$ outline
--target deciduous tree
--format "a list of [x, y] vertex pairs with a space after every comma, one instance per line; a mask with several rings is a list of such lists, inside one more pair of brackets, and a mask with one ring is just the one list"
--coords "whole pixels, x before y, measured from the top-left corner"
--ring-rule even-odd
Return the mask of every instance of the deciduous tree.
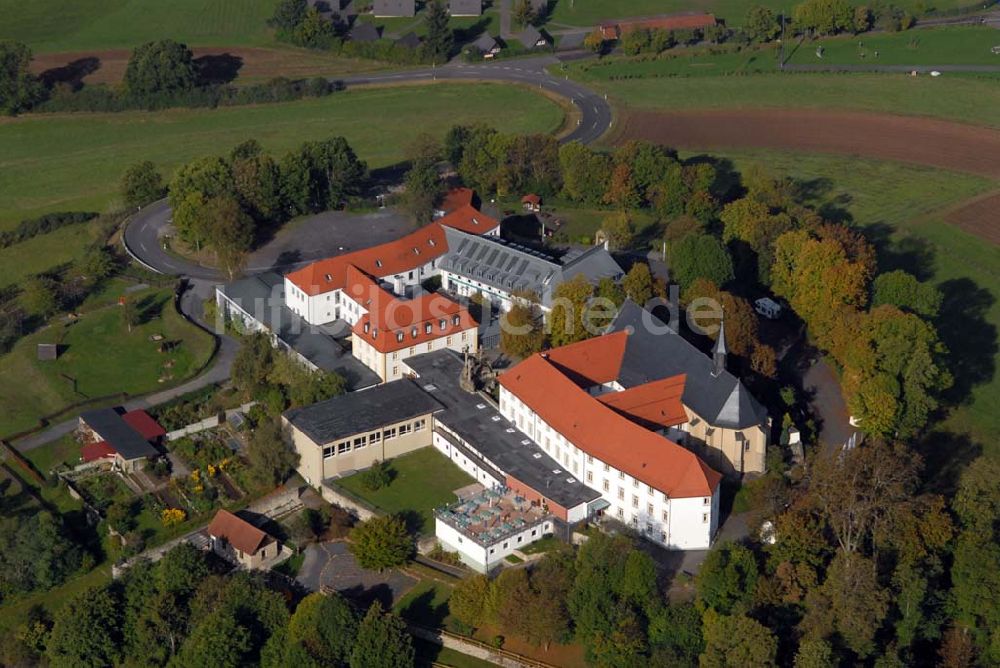
[[123, 175], [120, 186], [121, 194], [125, 206], [132, 209], [144, 206], [163, 197], [167, 193], [162, 177], [152, 162], [147, 160], [130, 166]]
[[402, 518], [395, 516], [374, 517], [358, 526], [350, 533], [351, 541], [349, 548], [362, 567], [380, 571], [406, 563], [412, 556], [414, 545]]
[[684, 289], [691, 285], [696, 278], [705, 278], [722, 287], [734, 278], [732, 261], [724, 246], [715, 238], [706, 234], [689, 234], [676, 243], [669, 253], [671, 275], [674, 281]]
[[29, 109], [41, 99], [44, 93], [43, 86], [35, 75], [29, 69], [32, 58], [32, 52], [24, 43], [9, 40], [0, 40], [0, 114], [13, 115]]
[[415, 656], [411, 637], [407, 631], [405, 622], [394, 614], [383, 612], [380, 602], [375, 601], [359, 624], [353, 651], [350, 658], [350, 668], [410, 668], [414, 666]]
[[553, 304], [549, 317], [549, 338], [552, 345], [557, 347], [583, 340], [598, 333], [597, 328], [590, 323], [588, 304], [593, 294], [593, 287], [581, 273], [569, 280], [557, 285], [553, 291]]
[[257, 425], [250, 439], [247, 450], [247, 457], [250, 467], [250, 473], [258, 484], [265, 487], [273, 487], [283, 482], [298, 463], [299, 455], [285, 441], [280, 422], [274, 417]]
[[191, 50], [185, 45], [169, 39], [145, 43], [134, 49], [128, 63], [124, 77], [124, 85], [130, 95], [141, 98], [159, 94], [170, 94], [188, 91], [197, 85], [197, 74]]

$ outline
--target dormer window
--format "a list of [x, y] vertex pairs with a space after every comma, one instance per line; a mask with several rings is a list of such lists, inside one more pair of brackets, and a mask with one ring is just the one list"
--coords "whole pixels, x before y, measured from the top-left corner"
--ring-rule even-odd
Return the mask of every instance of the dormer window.
[[403, 332], [399, 332], [398, 334], [397, 332], [397, 340], [398, 342], [402, 342], [404, 339], [404, 334]]
[[373, 340], [374, 339], [377, 339], [378, 335], [378, 328], [374, 328], [372, 335]]
[[439, 323], [439, 327], [441, 331], [445, 330], [447, 326], [447, 321], [444, 319], [440, 319]]
[[419, 255], [420, 252], [418, 248], [417, 247], [413, 247], [413, 251], [415, 255]]
[[324, 275], [327, 282], [333, 281], [332, 280], [332, 275], [329, 273], [328, 273]]
[[383, 265], [382, 261], [379, 259], [378, 258], [375, 262], [376, 266], [377, 267], [381, 268]]
[[370, 331], [370, 323], [366, 322], [364, 325], [364, 332], [367, 333]]
[[415, 339], [418, 335], [418, 329], [414, 326], [411, 330], [411, 337]]
[[429, 239], [428, 242], [429, 246], [433, 247], [436, 246], [436, 241], [433, 239]]
[[426, 323], [425, 326], [425, 334], [431, 334], [432, 332], [432, 324], [430, 323]]
[[460, 323], [460, 316], [458, 315], [454, 315], [453, 318], [453, 325], [458, 326]]

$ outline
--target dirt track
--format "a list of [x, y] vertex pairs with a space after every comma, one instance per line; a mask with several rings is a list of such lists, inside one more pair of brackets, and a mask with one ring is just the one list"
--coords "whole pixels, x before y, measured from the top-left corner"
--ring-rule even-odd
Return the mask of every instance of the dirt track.
[[912, 163], [1000, 178], [1000, 131], [934, 119], [862, 113], [775, 109], [770, 110], [698, 111], [663, 112], [627, 110], [622, 112], [617, 140], [642, 139], [686, 149], [756, 148], [844, 154]]

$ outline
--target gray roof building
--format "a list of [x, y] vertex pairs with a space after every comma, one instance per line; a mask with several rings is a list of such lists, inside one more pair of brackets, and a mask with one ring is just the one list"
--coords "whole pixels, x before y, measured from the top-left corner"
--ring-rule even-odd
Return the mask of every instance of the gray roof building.
[[399, 46], [411, 49], [416, 49], [420, 47], [421, 43], [421, 39], [415, 32], [411, 31], [396, 40], [395, 44]]
[[371, 42], [376, 41], [380, 39], [380, 33], [378, 27], [370, 23], [365, 23], [359, 22], [355, 24], [350, 33], [350, 40], [358, 43]]
[[549, 42], [538, 29], [533, 26], [529, 25], [520, 33], [515, 35], [515, 39], [519, 41], [526, 49], [533, 49], [537, 47], [543, 46]]
[[[495, 471], [495, 477], [502, 479], [508, 474], [564, 508], [571, 508], [601, 499], [601, 495], [573, 476], [514, 425], [506, 420], [483, 396], [463, 390], [458, 382], [463, 366], [463, 358], [459, 353], [446, 349], [407, 358], [404, 363], [418, 375], [416, 382], [443, 406], [443, 410], [435, 414], [435, 421], [447, 428], [436, 433], [474, 462], [490, 471]], [[464, 445], [448, 431], [474, 447], [475, 451]]]
[[230, 283], [216, 288], [229, 303], [257, 321], [279, 340], [281, 345], [290, 349], [317, 368], [338, 373], [345, 378], [350, 388], [355, 390], [376, 385], [382, 381], [378, 375], [349, 353], [335, 339], [350, 334], [350, 328], [346, 322], [339, 321], [329, 325], [319, 326], [310, 325], [285, 305], [283, 278], [276, 273], [266, 272]]
[[480, 16], [482, 13], [482, 0], [450, 0], [449, 5], [449, 13], [453, 16]]
[[[653, 314], [627, 299], [616, 318], [609, 327], [608, 332], [631, 331], [627, 341], [618, 381], [625, 389], [653, 381], [686, 373], [682, 402], [712, 425], [725, 428], [740, 429], [765, 423], [767, 419], [767, 411], [749, 392], [738, 378], [723, 368], [717, 368], [717, 363], [669, 327]], [[716, 355], [725, 355], [725, 347], [716, 347]]]
[[373, 0], [372, 13], [375, 17], [414, 17], [416, 12], [415, 0]]
[[81, 421], [118, 453], [125, 460], [131, 460], [159, 456], [158, 450], [123, 419], [122, 415], [113, 408], [84, 411], [80, 416]]
[[551, 304], [552, 292], [557, 285], [581, 273], [594, 285], [605, 277], [617, 279], [623, 275], [622, 269], [606, 249], [598, 245], [582, 252], [570, 254], [558, 260], [538, 251], [493, 237], [474, 235], [450, 228], [445, 228], [449, 250], [438, 263], [442, 269], [492, 287], [503, 293], [526, 291], [535, 292], [541, 299], [542, 306], [547, 307]]
[[483, 53], [490, 53], [499, 48], [499, 45], [496, 39], [488, 33], [484, 33], [478, 37], [471, 45]]
[[309, 406], [285, 411], [284, 418], [318, 444], [326, 444], [345, 437], [377, 430], [387, 425], [408, 420], [440, 411], [443, 406], [411, 380], [403, 379], [358, 392], [351, 392]]

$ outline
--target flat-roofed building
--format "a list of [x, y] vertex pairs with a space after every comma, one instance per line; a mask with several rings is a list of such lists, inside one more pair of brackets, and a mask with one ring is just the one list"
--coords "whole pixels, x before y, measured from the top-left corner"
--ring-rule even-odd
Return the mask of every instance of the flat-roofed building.
[[410, 380], [405, 379], [366, 390], [346, 394], [309, 406], [285, 411], [282, 422], [290, 432], [291, 441], [300, 458], [297, 469], [307, 483], [319, 488], [324, 480], [369, 467], [376, 461], [384, 461], [430, 445], [434, 413], [443, 408], [434, 398]]

